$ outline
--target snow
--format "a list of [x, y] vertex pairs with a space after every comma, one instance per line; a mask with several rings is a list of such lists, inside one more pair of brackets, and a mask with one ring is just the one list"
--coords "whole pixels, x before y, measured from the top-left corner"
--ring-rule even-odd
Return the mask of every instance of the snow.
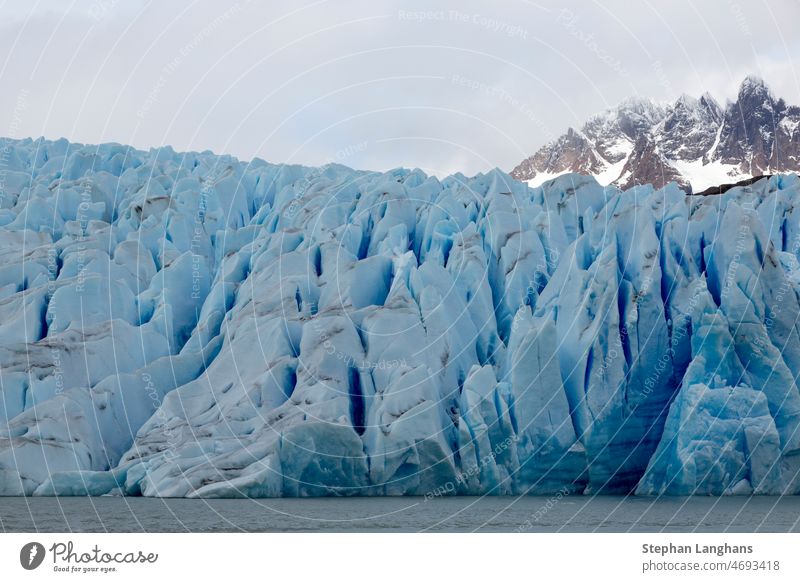
[[800, 123], [800, 119], [795, 118], [785, 117], [779, 122], [779, 125], [786, 133], [791, 140], [794, 136], [795, 131]]
[[733, 183], [750, 177], [749, 174], [742, 173], [737, 165], [723, 163], [718, 160], [705, 163], [702, 159], [689, 161], [681, 160], [669, 160], [670, 164], [691, 184], [694, 192], [701, 192], [710, 187], [728, 183]]
[[627, 157], [630, 153], [630, 150], [619, 162], [613, 163], [607, 163], [605, 169], [595, 175], [595, 178], [601, 185], [606, 186], [615, 182], [619, 179], [622, 184], [621, 175], [627, 161]]
[[[607, 186], [618, 181], [623, 184], [624, 182], [620, 175], [627, 162], [627, 159], [633, 149], [633, 145], [621, 139], [619, 143], [615, 144], [614, 151], [623, 154], [622, 159], [616, 163], [604, 162], [604, 169], [592, 176], [600, 185]], [[569, 172], [539, 172], [531, 179], [526, 181], [527, 185], [534, 188], [556, 178], [569, 174]], [[595, 152], [597, 159], [603, 160], [599, 153]]]
[[524, 182], [529, 186], [533, 188], [541, 186], [544, 183], [569, 173], [570, 172], [539, 172], [531, 179]]
[[[755, 138], [767, 148], [779, 146], [790, 149], [800, 121], [791, 107], [781, 109], [771, 91], [760, 78], [749, 76], [741, 84], [736, 102], [728, 102], [724, 109], [706, 92], [699, 99], [683, 94], [672, 104], [660, 104], [640, 98], [629, 98], [617, 106], [590, 117], [578, 132], [573, 130], [544, 146], [515, 169], [525, 176], [534, 176], [526, 183], [534, 188], [570, 171], [593, 174], [600, 184], [626, 186], [631, 175], [641, 173], [640, 168], [632, 167], [644, 160], [647, 166], [644, 172], [655, 173], [658, 161], [649, 159], [650, 146], [667, 168], [675, 168], [682, 184], [690, 184], [695, 193], [723, 183], [729, 183], [753, 177], [747, 168], [752, 160], [743, 152], [753, 152]], [[791, 170], [792, 152], [784, 152], [784, 161], [777, 167], [759, 168], [765, 174]], [[580, 140], [567, 139], [574, 132], [580, 136]], [[556, 167], [551, 160], [557, 160], [559, 172], [551, 171]], [[733, 159], [738, 157], [735, 164], [727, 163]], [[781, 135], [789, 142], [781, 142]]]
[[628, 139], [624, 137], [621, 137], [607, 147], [608, 152], [613, 155], [627, 158], [634, 149], [634, 144]]
[[[672, 184], [658, 190], [644, 185], [624, 192], [579, 174], [562, 175], [532, 188], [497, 170], [469, 178], [459, 174], [440, 180], [418, 171], [360, 172], [336, 165], [309, 168], [160, 149], [143, 152], [120, 146], [10, 140], [0, 239], [0, 495], [127, 495], [201, 497], [356, 495], [539, 494], [553, 493], [728, 494], [800, 493], [800, 324], [800, 230], [792, 212], [800, 200], [800, 178], [780, 175], [718, 196], [690, 197]], [[686, 167], [713, 183], [727, 167]]]
[[717, 158], [717, 150], [719, 146], [721, 139], [722, 132], [724, 128], [724, 124], [720, 124], [716, 132], [714, 141], [707, 153], [708, 159], [712, 160]]

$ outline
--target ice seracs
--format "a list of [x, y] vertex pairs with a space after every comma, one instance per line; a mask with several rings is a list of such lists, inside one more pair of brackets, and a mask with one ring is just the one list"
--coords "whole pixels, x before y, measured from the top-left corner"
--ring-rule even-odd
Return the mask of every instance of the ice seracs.
[[[195, 497], [596, 493], [680, 494], [797, 493], [800, 443], [800, 327], [800, 231], [796, 215], [800, 179], [779, 175], [717, 196], [690, 197], [675, 183], [622, 190], [573, 173], [532, 188], [497, 170], [470, 178], [456, 174], [441, 181], [417, 171], [364, 172], [333, 165], [320, 168], [240, 162], [230, 157], [159, 149], [143, 152], [115, 144], [96, 146], [24, 140], [7, 142], [0, 220], [0, 489], [3, 495], [130, 495]], [[630, 123], [657, 117], [656, 105], [630, 103]], [[718, 114], [709, 100], [707, 116]]]

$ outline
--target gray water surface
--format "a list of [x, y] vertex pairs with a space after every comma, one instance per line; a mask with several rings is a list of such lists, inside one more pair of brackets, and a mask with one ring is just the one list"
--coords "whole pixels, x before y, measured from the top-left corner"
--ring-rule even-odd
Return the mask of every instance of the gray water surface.
[[800, 531], [800, 497], [724, 497], [660, 498], [568, 496], [560, 499], [544, 497], [458, 497], [427, 499], [418, 497], [398, 498], [328, 498], [235, 500], [202, 500], [104, 497], [86, 498], [0, 498], [0, 532], [290, 532], [300, 531], [339, 532], [513, 532], [517, 531], [534, 532], [779, 532]]

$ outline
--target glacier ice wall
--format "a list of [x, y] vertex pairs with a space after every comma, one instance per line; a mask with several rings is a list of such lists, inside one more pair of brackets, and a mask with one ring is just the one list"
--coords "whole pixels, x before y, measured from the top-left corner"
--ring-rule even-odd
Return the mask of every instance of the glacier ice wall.
[[60, 141], [6, 141], [0, 166], [0, 495], [129, 495], [197, 497], [574, 493], [704, 494], [797, 493], [800, 489], [800, 395], [796, 381], [800, 372], [800, 224], [794, 210], [800, 194], [797, 176], [777, 176], [714, 197], [688, 197], [674, 185], [617, 190], [573, 173], [532, 189], [497, 170], [471, 178], [456, 174], [441, 181], [416, 171], [364, 172], [333, 165], [316, 169], [198, 153], [177, 154], [168, 147], [144, 152], [114, 144], [87, 146]]

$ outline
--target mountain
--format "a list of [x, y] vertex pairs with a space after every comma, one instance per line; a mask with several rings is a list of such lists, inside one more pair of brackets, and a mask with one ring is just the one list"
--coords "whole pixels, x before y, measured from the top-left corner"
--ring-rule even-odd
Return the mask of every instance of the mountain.
[[772, 173], [800, 171], [800, 107], [789, 106], [781, 99], [777, 99], [761, 79], [750, 76], [740, 86], [736, 100], [723, 107], [707, 93], [698, 98], [683, 95], [672, 104], [662, 105], [643, 99], [631, 99], [588, 120], [580, 130], [570, 129], [563, 135], [520, 163], [510, 174], [515, 178], [536, 185], [566, 172], [594, 175], [603, 184], [613, 184], [623, 189], [642, 184], [651, 184], [658, 188], [673, 180], [688, 192], [702, 190], [719, 184]]
[[[459, 174], [440, 181], [418, 171], [360, 172], [336, 165], [308, 168], [160, 148], [145, 152], [115, 144], [83, 146], [62, 141], [6, 141], [0, 227], [0, 495], [125, 495], [200, 497], [347, 495], [409, 495], [571, 493], [711, 494], [800, 492], [800, 265], [798, 261], [800, 178], [778, 175], [716, 195], [689, 197], [675, 185], [624, 192], [572, 173], [533, 189], [496, 170], [469, 179]], [[635, 115], [596, 130], [636, 135], [659, 111], [634, 103]]]

